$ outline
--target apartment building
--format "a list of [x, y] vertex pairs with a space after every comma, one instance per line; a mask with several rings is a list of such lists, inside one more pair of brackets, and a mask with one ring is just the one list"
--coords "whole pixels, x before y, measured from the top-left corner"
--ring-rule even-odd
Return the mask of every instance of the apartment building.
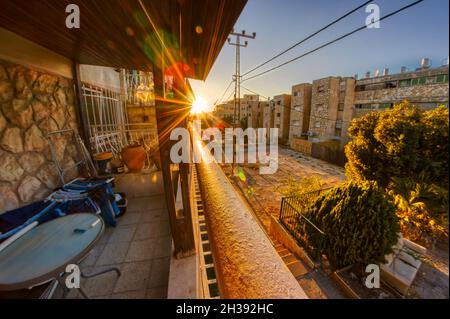
[[234, 116], [234, 101], [230, 101], [216, 105], [215, 109], [213, 113], [217, 118], [222, 119], [229, 117], [233, 118]]
[[342, 134], [343, 128], [344, 117], [347, 118], [349, 113], [353, 106], [355, 79], [350, 77], [329, 77], [313, 81], [312, 90], [311, 106], [308, 135], [311, 142], [319, 142], [327, 140], [339, 140]]
[[[405, 99], [422, 109], [431, 109], [441, 105], [448, 105], [449, 97], [449, 89], [448, 85], [449, 69], [449, 64], [434, 68], [430, 68], [428, 59], [422, 59], [420, 66], [413, 71], [408, 71], [403, 66], [400, 73], [390, 75], [388, 69], [384, 69], [381, 74], [376, 70], [372, 77], [368, 71], [364, 79], [357, 80], [352, 77], [329, 77], [313, 81], [310, 102], [310, 111], [308, 117], [308, 100], [304, 95], [307, 90], [305, 84], [294, 85], [292, 89], [293, 94], [291, 115], [290, 138], [290, 144], [292, 148], [300, 150], [311, 149], [309, 142], [339, 141], [341, 151], [349, 141], [348, 129], [352, 120], [373, 111], [380, 111], [391, 108]], [[304, 110], [300, 113], [302, 100]], [[309, 119], [309, 124], [305, 124]]]
[[288, 141], [289, 137], [290, 114], [291, 104], [291, 95], [285, 94], [275, 96], [270, 102], [271, 109], [273, 113], [272, 116], [273, 120], [273, 124], [272, 128], [279, 128], [279, 139], [282, 143], [286, 143]]
[[258, 128], [263, 127], [264, 127], [263, 123], [263, 119], [264, 107], [269, 105], [269, 101], [258, 101], [257, 103], [253, 102], [248, 104], [248, 117], [247, 115], [248, 123], [248, 127]]
[[311, 108], [311, 101], [312, 85], [309, 83], [301, 83], [303, 84], [294, 85], [292, 88], [291, 103], [290, 116], [289, 139], [289, 143], [292, 148], [293, 136], [297, 137], [306, 136], [309, 129], [309, 125]]
[[[236, 116], [241, 120], [246, 119], [251, 111], [258, 108], [259, 99], [259, 95], [254, 95], [246, 94], [236, 102], [238, 102], [237, 108], [240, 103], [240, 113], [238, 108], [236, 110]], [[235, 103], [234, 98], [224, 103], [217, 105], [214, 111], [214, 115], [219, 118], [224, 119], [222, 118], [230, 117], [234, 118], [235, 110]]]

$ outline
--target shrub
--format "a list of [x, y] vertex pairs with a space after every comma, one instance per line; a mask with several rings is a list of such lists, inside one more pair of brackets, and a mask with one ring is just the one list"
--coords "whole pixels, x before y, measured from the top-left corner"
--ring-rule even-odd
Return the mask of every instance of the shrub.
[[448, 237], [448, 191], [445, 190], [433, 184], [428, 181], [428, 174], [423, 173], [418, 176], [417, 181], [410, 178], [394, 178], [389, 193], [392, 197], [392, 200], [397, 208], [397, 214], [400, 219], [400, 226], [402, 234], [408, 239], [419, 242], [427, 246], [433, 245], [437, 239]]
[[374, 263], [380, 263], [385, 261], [385, 255], [392, 252], [392, 246], [398, 242], [399, 224], [394, 205], [390, 203], [376, 182], [356, 182], [352, 181], [338, 186], [321, 195], [317, 199], [303, 215], [326, 234], [324, 238], [313, 226], [299, 218], [299, 231], [305, 235], [307, 241], [321, 253], [326, 255], [333, 268], [339, 268], [351, 265], [359, 266]]

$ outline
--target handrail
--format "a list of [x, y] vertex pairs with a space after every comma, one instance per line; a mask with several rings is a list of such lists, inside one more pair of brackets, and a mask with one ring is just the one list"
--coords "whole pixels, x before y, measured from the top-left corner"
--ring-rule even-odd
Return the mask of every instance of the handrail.
[[[306, 249], [314, 259], [320, 255], [321, 246], [326, 239], [326, 233], [305, 216], [302, 212], [302, 210], [306, 209], [310, 203], [311, 198], [310, 197], [314, 195], [318, 195], [332, 188], [331, 187], [303, 193], [296, 195], [282, 198], [279, 220], [284, 227], [302, 247]], [[320, 234], [321, 242], [317, 247], [313, 247], [302, 230], [301, 226], [302, 220], [306, 221], [311, 226]]]
[[[210, 234], [210, 240], [216, 266], [219, 288], [223, 298], [295, 298], [304, 299], [308, 298], [271, 243], [258, 226], [248, 207], [227, 178], [222, 170], [216, 162], [210, 152], [203, 151], [202, 143], [193, 142], [194, 152], [202, 155], [204, 159], [197, 165], [200, 187], [204, 203], [205, 214]], [[194, 136], [194, 141], [199, 141], [199, 138]], [[200, 134], [192, 131], [194, 135]]]

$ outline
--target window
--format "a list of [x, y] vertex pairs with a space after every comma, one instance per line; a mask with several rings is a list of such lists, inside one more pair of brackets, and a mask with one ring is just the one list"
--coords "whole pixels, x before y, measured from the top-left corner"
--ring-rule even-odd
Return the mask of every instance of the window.
[[379, 109], [388, 109], [392, 107], [393, 105], [393, 103], [383, 103], [379, 105], [378, 108]]
[[445, 75], [441, 74], [443, 75], [438, 75], [436, 79], [436, 83], [445, 83]]
[[362, 109], [366, 110], [375, 109], [376, 107], [376, 105], [368, 104], [356, 104], [355, 107], [357, 109]]
[[315, 123], [315, 127], [318, 128], [322, 127], [321, 126], [321, 122], [320, 121], [316, 121]]
[[424, 77], [420, 78], [416, 78], [412, 79], [412, 85], [422, 85], [426, 84], [426, 78]]
[[324, 85], [319, 85], [317, 88], [317, 93], [321, 93], [325, 92], [325, 88]]
[[399, 82], [399, 86], [402, 87], [407, 87], [411, 85], [411, 79], [407, 79], [403, 80], [400, 80]]
[[366, 88], [365, 85], [358, 85], [355, 87], [355, 91], [359, 92], [360, 91], [365, 91]]
[[384, 88], [388, 89], [392, 88], [396, 88], [397, 86], [397, 82], [395, 81], [388, 81], [390, 82], [385, 82], [384, 84]]
[[427, 77], [426, 80], [426, 84], [432, 84], [436, 83], [436, 77]]
[[340, 137], [342, 133], [342, 129], [340, 128], [335, 128], [335, 132], [334, 133], [335, 137]]
[[277, 101], [277, 105], [281, 105], [281, 101]]
[[338, 106], [338, 111], [344, 111], [344, 103], [339, 103]]
[[277, 113], [277, 114], [278, 119], [281, 115], [280, 113]]
[[341, 81], [340, 84], [340, 91], [345, 91], [346, 87], [346, 82], [345, 81]]
[[342, 120], [337, 120], [335, 124], [335, 128], [337, 129], [341, 129], [342, 128], [342, 124], [343, 124]]
[[299, 95], [299, 92], [293, 92], [295, 93], [292, 95], [297, 96]]

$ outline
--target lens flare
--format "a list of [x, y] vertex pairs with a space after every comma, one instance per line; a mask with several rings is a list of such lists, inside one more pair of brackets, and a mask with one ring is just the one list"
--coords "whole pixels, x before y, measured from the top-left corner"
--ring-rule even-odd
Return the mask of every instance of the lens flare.
[[194, 114], [198, 114], [203, 113], [208, 111], [208, 107], [206, 101], [201, 97], [196, 97], [196, 98], [192, 105], [191, 113]]

